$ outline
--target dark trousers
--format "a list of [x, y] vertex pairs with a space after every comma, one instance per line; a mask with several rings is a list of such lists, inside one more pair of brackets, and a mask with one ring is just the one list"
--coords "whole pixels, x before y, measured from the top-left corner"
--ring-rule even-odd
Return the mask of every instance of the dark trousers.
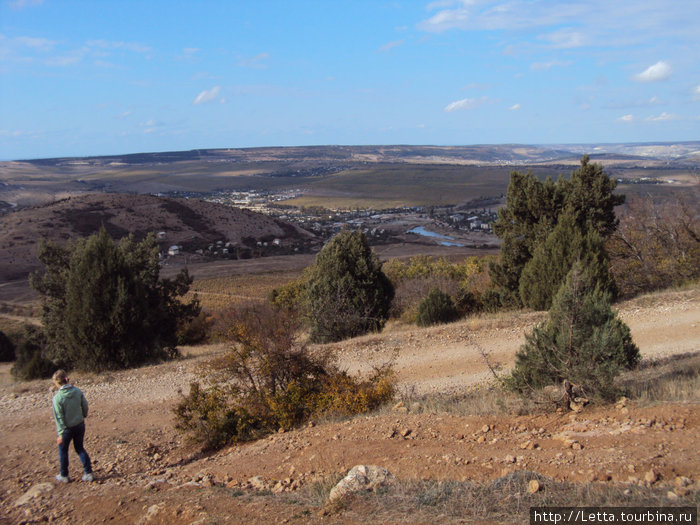
[[75, 451], [78, 455], [83, 465], [85, 473], [91, 473], [92, 471], [90, 459], [88, 454], [83, 447], [83, 443], [85, 431], [85, 424], [83, 422], [78, 425], [66, 429], [62, 435], [62, 442], [58, 447], [60, 466], [60, 474], [68, 478], [69, 454], [68, 454], [71, 441], [73, 441]]

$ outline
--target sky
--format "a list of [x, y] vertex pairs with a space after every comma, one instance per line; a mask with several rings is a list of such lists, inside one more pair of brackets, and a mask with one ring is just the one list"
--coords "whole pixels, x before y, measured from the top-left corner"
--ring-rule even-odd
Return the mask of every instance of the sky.
[[425, 145], [610, 143], [700, 140], [700, 0], [440, 0], [436, 1], [330, 0], [181, 1], [177, 0], [0, 0], [0, 160], [218, 148], [342, 144], [416, 144]]

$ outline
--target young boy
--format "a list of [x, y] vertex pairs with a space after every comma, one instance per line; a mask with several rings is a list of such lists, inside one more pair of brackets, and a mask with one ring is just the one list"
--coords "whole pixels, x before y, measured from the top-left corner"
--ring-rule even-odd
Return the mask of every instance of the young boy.
[[53, 398], [53, 409], [58, 435], [57, 440], [60, 464], [60, 472], [55, 478], [60, 482], [65, 483], [69, 482], [68, 471], [68, 453], [71, 440], [73, 441], [75, 451], [78, 455], [84, 467], [83, 481], [94, 481], [90, 459], [83, 446], [85, 430], [84, 418], [88, 416], [88, 403], [81, 390], [71, 385], [65, 371], [59, 370], [53, 374], [53, 381], [59, 389]]

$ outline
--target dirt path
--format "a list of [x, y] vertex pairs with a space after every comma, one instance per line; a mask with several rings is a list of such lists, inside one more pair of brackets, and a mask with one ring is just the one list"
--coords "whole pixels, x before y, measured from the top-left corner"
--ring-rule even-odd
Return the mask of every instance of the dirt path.
[[[332, 345], [342, 357], [342, 363], [351, 371], [369, 371], [375, 366], [394, 360], [400, 383], [406, 388], [412, 388], [418, 393], [440, 393], [457, 391], [491, 376], [481, 352], [487, 353], [490, 363], [505, 372], [513, 365], [515, 354], [525, 340], [525, 333], [546, 317], [545, 313], [522, 312], [513, 314], [490, 316], [424, 329], [413, 327], [389, 327], [383, 334], [367, 336]], [[686, 291], [657, 294], [618, 305], [620, 317], [629, 325], [634, 341], [639, 347], [643, 358], [656, 358], [692, 352], [700, 350], [700, 289], [695, 288]]]
[[[48, 381], [3, 386], [0, 398], [0, 524], [40, 521], [94, 523], [115, 520], [126, 523], [296, 523], [352, 523], [347, 514], [322, 515], [309, 492], [315, 481], [332, 478], [357, 464], [380, 464], [403, 480], [490, 480], [512, 471], [534, 471], [561, 481], [643, 483], [652, 468], [660, 483], [671, 483], [680, 475], [696, 483], [700, 478], [700, 412], [691, 404], [587, 409], [580, 414], [553, 414], [479, 417], [390, 410], [342, 422], [327, 422], [202, 456], [174, 432], [171, 412], [181, 388], [186, 390], [200, 360], [223, 350], [219, 345], [190, 349], [195, 355], [181, 361], [98, 377], [86, 375], [73, 378], [91, 402], [86, 445], [94, 460], [97, 483], [57, 485], [23, 505], [14, 506], [18, 499], [39, 482], [52, 482], [58, 467]], [[446, 393], [462, 390], [489, 377], [480, 349], [504, 370], [510, 366], [526, 330], [545, 317], [541, 313], [522, 313], [494, 316], [426, 329], [393, 325], [383, 333], [333, 345], [348, 370], [365, 370], [393, 358], [402, 389], [421, 393]], [[700, 351], [700, 288], [651, 296], [618, 306], [645, 358]], [[79, 461], [71, 452], [71, 477], [80, 477]], [[248, 479], [260, 475], [256, 483], [262, 492], [251, 489]], [[359, 522], [386, 522], [370, 516], [360, 516]]]

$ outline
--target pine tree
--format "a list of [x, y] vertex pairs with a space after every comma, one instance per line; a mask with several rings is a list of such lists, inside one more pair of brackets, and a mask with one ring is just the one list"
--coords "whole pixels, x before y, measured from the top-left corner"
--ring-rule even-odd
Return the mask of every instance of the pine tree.
[[603, 290], [608, 291], [614, 296], [615, 288], [613, 280], [608, 270], [608, 263], [603, 240], [594, 229], [584, 233], [576, 223], [573, 214], [568, 211], [561, 214], [558, 224], [545, 241], [537, 246], [532, 258], [526, 264], [522, 272], [519, 284], [519, 293], [523, 305], [536, 310], [547, 310], [551, 307], [553, 298], [575, 262], [580, 260]]
[[566, 196], [565, 205], [571, 212], [578, 227], [585, 232], [591, 230], [595, 231], [604, 238], [608, 238], [617, 228], [619, 221], [616, 217], [614, 207], [625, 203], [625, 195], [613, 194], [617, 184], [616, 180], [606, 175], [601, 164], [591, 163], [588, 155], [584, 155], [581, 160], [581, 165], [577, 170], [573, 171], [569, 180], [562, 179], [558, 182], [562, 186], [562, 191]]
[[610, 307], [610, 294], [599, 287], [595, 278], [579, 260], [574, 265], [556, 296], [547, 320], [534, 328], [532, 332], [526, 335], [526, 342], [516, 354], [516, 363], [509, 381], [510, 386], [521, 393], [566, 381], [580, 389], [585, 395], [611, 399], [618, 393], [613, 380], [622, 370], [633, 368], [640, 359], [639, 350], [632, 340], [629, 328]]
[[199, 311], [199, 302], [181, 303], [178, 298], [186, 293], [192, 281], [185, 269], [172, 281], [159, 279], [158, 245], [152, 234], [137, 244], [130, 236], [116, 245], [103, 227], [98, 234], [85, 239], [74, 241], [67, 249], [48, 243], [40, 246], [39, 259], [47, 266], [44, 275], [32, 275], [31, 285], [43, 295], [43, 320], [51, 357], [71, 367], [97, 371], [137, 366], [153, 359], [171, 356], [176, 353], [177, 329], [179, 324], [197, 315]]
[[[518, 305], [522, 304], [521, 279], [525, 268], [556, 228], [563, 212], [569, 213], [578, 231], [584, 238], [593, 231], [605, 241], [617, 227], [618, 222], [615, 216], [614, 207], [624, 202], [624, 195], [614, 195], [616, 182], [605, 174], [601, 166], [591, 162], [588, 156], [582, 156], [580, 167], [573, 171], [569, 180], [561, 176], [556, 183], [549, 178], [541, 183], [532, 173], [522, 174], [513, 171], [506, 196], [506, 206], [499, 210], [498, 219], [493, 226], [495, 234], [503, 239], [498, 263], [490, 265], [490, 273], [493, 284], [499, 290], [501, 297]], [[556, 280], [552, 280], [550, 298], [564, 277], [560, 274]], [[551, 304], [551, 299], [537, 304]]]
[[386, 321], [394, 292], [393, 285], [382, 271], [380, 262], [369, 246], [366, 237], [360, 232], [343, 231], [330, 240], [318, 255], [306, 288], [308, 301], [311, 330], [311, 340], [315, 342], [325, 342], [336, 341], [381, 329]]
[[556, 225], [558, 215], [563, 205], [563, 197], [560, 183], [554, 183], [549, 177], [542, 183], [531, 171], [524, 174], [513, 170], [506, 196], [506, 206], [498, 211], [497, 221], [493, 225], [494, 233], [503, 240], [498, 263], [493, 263], [489, 270], [493, 284], [500, 292], [505, 301], [520, 306], [518, 288], [522, 270], [531, 257], [538, 243], [542, 242]]

